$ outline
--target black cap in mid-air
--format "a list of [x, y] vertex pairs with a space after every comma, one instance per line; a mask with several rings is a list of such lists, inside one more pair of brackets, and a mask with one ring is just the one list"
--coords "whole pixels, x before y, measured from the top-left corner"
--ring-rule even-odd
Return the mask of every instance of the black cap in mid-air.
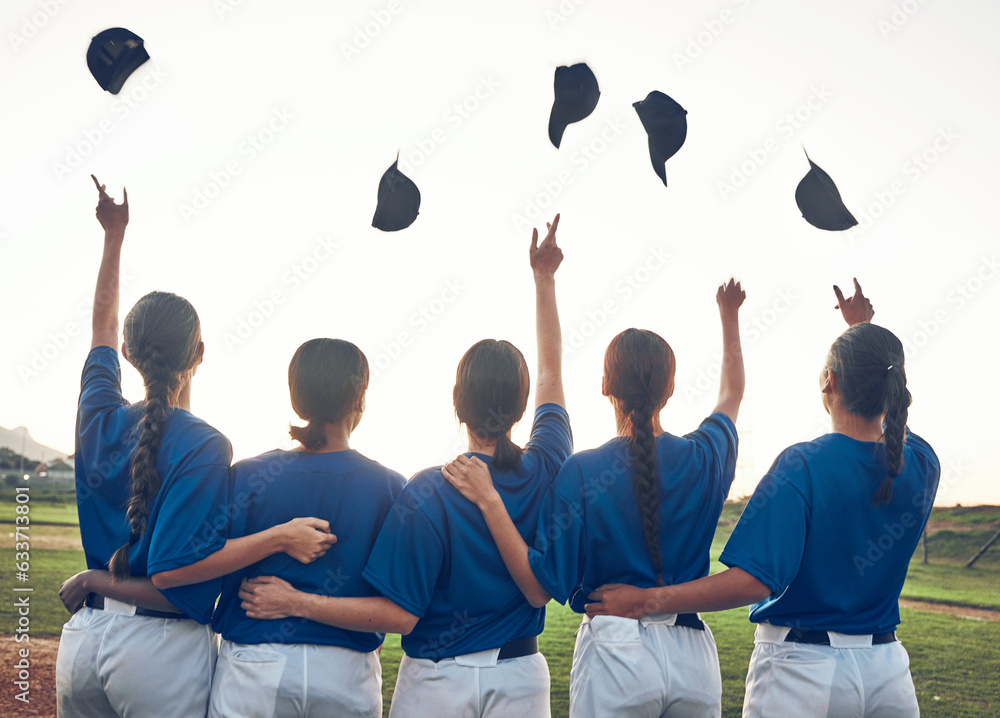
[[591, 114], [596, 107], [600, 94], [596, 76], [584, 62], [570, 66], [561, 66], [556, 69], [554, 83], [554, 100], [550, 115], [548, 130], [550, 139], [556, 148], [559, 148], [564, 131], [569, 124], [582, 120]]
[[848, 229], [859, 223], [846, 207], [836, 186], [831, 177], [810, 159], [806, 153], [811, 169], [798, 184], [795, 194], [796, 202], [804, 218], [815, 227], [830, 231], [840, 231]]
[[388, 232], [401, 230], [410, 226], [415, 220], [419, 212], [420, 200], [420, 192], [414, 182], [398, 170], [398, 154], [397, 159], [384, 173], [379, 183], [377, 205], [372, 222], [373, 227]]
[[648, 136], [649, 153], [654, 170], [666, 187], [665, 162], [675, 154], [685, 142], [687, 131], [686, 110], [668, 95], [658, 91], [651, 91], [644, 100], [632, 103]]
[[124, 28], [110, 28], [100, 33], [93, 38], [87, 52], [87, 63], [92, 74], [102, 88], [113, 94], [118, 94], [128, 77], [141, 65], [149, 59], [142, 38]]

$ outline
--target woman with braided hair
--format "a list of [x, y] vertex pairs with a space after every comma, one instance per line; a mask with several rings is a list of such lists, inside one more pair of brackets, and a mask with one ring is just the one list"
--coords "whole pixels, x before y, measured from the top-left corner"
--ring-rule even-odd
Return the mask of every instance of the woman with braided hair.
[[335, 539], [326, 523], [312, 518], [299, 519], [252, 536], [228, 540], [230, 442], [222, 434], [189, 412], [192, 379], [204, 352], [197, 312], [185, 299], [167, 292], [153, 292], [141, 298], [125, 318], [122, 355], [141, 373], [146, 389], [145, 401], [132, 405], [122, 398], [118, 349], [119, 260], [129, 214], [127, 195], [119, 206], [94, 178], [100, 194], [96, 215], [106, 234], [93, 307], [93, 342], [83, 372], [77, 422], [75, 463], [79, 523], [88, 569], [64, 582], [59, 596], [72, 615], [62, 631], [56, 667], [57, 704], [60, 717], [188, 717], [206, 714], [215, 657], [215, 637], [208, 625], [223, 575], [277, 552], [286, 552], [304, 563], [323, 555]]
[[743, 715], [753, 718], [777, 716], [863, 716], [867, 718], [915, 718], [919, 712], [906, 652], [894, 633], [900, 621], [898, 601], [911, 557], [924, 530], [938, 487], [941, 466], [931, 446], [905, 427], [911, 396], [907, 389], [902, 342], [889, 331], [869, 322], [875, 313], [855, 279], [855, 295], [848, 299], [834, 287], [848, 329], [832, 344], [819, 382], [822, 401], [831, 418], [832, 432], [784, 450], [759, 483], [719, 559], [729, 569], [682, 585], [661, 587], [605, 586], [594, 592], [586, 608], [596, 621], [605, 616], [641, 617], [651, 613], [722, 610], [751, 604], [749, 619], [758, 624], [747, 676]]
[[[694, 433], [676, 437], [662, 430], [659, 415], [674, 391], [675, 359], [671, 347], [654, 332], [630, 328], [614, 338], [606, 351], [602, 389], [614, 408], [619, 436], [599, 448], [574, 454], [563, 466], [544, 501], [534, 543], [531, 547], [515, 533], [484, 464], [475, 458], [459, 457], [444, 469], [445, 477], [482, 510], [510, 572], [533, 605], [542, 606], [552, 597], [582, 614], [589, 592], [610, 581], [648, 587], [671, 585], [708, 575], [709, 550], [723, 503], [734, 477], [737, 445], [735, 421], [745, 387], [738, 314], [746, 295], [733, 279], [717, 290], [724, 347], [718, 404]], [[578, 633], [570, 679], [570, 716], [718, 716], [721, 711], [721, 679], [717, 654], [710, 630], [695, 613], [644, 616], [641, 620], [612, 617], [584, 618]]]

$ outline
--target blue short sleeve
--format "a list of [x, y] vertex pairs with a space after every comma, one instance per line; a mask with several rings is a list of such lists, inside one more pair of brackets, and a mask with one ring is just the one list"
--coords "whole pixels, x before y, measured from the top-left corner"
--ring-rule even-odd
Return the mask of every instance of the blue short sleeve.
[[536, 407], [530, 439], [525, 446], [525, 453], [533, 453], [539, 456], [545, 470], [553, 477], [573, 450], [573, 441], [568, 413], [564, 407], [556, 404], [548, 403]]
[[543, 500], [541, 508], [534, 546], [529, 547], [529, 562], [537, 580], [558, 603], [563, 604], [569, 599], [577, 587], [583, 574], [585, 557], [584, 539], [586, 533], [583, 489], [583, 480], [579, 464], [569, 460], [563, 466]]
[[206, 531], [206, 527], [225, 527], [229, 511], [229, 462], [232, 454], [227, 440], [219, 434], [191, 459], [191, 465], [177, 472], [170, 484], [161, 487], [152, 515], [156, 517], [147, 530], [152, 532], [148, 562], [149, 574], [180, 568], [204, 559], [224, 546], [227, 532], [223, 530]]
[[412, 481], [403, 489], [385, 520], [362, 575], [378, 592], [414, 615], [422, 618], [430, 604], [444, 564], [445, 554], [443, 540], [420, 506], [421, 502]]
[[121, 375], [118, 354], [112, 347], [100, 346], [92, 349], [89, 354], [82, 373], [79, 403], [80, 408], [90, 411], [98, 411], [104, 409], [116, 408], [124, 403], [121, 390]]
[[737, 455], [738, 439], [736, 428], [731, 418], [724, 414], [716, 412], [707, 417], [695, 431], [688, 434], [684, 438], [694, 441], [703, 446], [708, 455], [711, 459], [710, 464], [714, 470], [711, 475], [720, 477], [723, 483], [723, 495], [727, 495], [734, 479]]
[[733, 531], [719, 560], [725, 566], [742, 568], [770, 588], [773, 596], [782, 593], [798, 574], [805, 548], [810, 517], [810, 507], [803, 493], [787, 479], [790, 464], [801, 463], [785, 453], [759, 483]]

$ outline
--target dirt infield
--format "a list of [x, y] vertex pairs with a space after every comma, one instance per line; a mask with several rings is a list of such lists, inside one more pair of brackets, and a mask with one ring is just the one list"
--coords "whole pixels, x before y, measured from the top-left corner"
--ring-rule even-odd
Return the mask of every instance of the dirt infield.
[[1000, 621], [1000, 611], [964, 607], [945, 604], [900, 599], [899, 602], [900, 607], [916, 610], [944, 613], [965, 618], [980, 620], [995, 621]]
[[[0, 675], [0, 714], [6, 718], [34, 716], [56, 717], [55, 688], [55, 664], [59, 640], [58, 637], [31, 637], [28, 642], [16, 643], [13, 636], [3, 634], [0, 638], [0, 662], [3, 666]], [[26, 648], [30, 651], [28, 658], [30, 675], [29, 682], [28, 702], [17, 700], [14, 695], [22, 692], [12, 683], [19, 679], [16, 664], [21, 658], [18, 651]]]

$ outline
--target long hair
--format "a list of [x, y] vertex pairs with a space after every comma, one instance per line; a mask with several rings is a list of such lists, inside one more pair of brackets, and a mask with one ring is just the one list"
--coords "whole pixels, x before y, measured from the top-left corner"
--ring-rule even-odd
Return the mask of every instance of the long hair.
[[161, 478], [155, 464], [169, 405], [193, 373], [201, 342], [200, 323], [196, 311], [188, 301], [174, 294], [165, 292], [151, 292], [140, 299], [125, 318], [123, 350], [129, 362], [138, 370], [144, 381], [146, 395], [141, 418], [137, 427], [139, 434], [136, 447], [131, 457], [130, 497], [126, 513], [130, 527], [130, 541], [114, 552], [108, 569], [116, 580], [130, 577], [129, 548], [144, 534], [150, 508], [160, 488]]
[[324, 424], [341, 422], [352, 411], [363, 411], [365, 395], [369, 381], [369, 365], [363, 352], [352, 343], [340, 339], [318, 338], [307, 341], [297, 349], [289, 365], [288, 378], [292, 406], [297, 415], [308, 423], [305, 427], [290, 426], [289, 432], [292, 439], [299, 442], [308, 450], [313, 451], [323, 448], [326, 444]]
[[873, 501], [878, 505], [891, 501], [894, 479], [902, 471], [904, 462], [905, 426], [912, 397], [906, 386], [903, 348], [899, 339], [887, 329], [870, 323], [860, 323], [848, 328], [832, 345], [827, 360], [827, 368], [837, 377], [844, 408], [849, 412], [866, 420], [876, 419], [884, 414], [883, 439], [885, 443], [888, 473], [876, 490]]
[[507, 434], [525, 413], [530, 385], [528, 367], [521, 352], [509, 342], [486, 339], [475, 344], [463, 356], [458, 366], [453, 394], [456, 417], [482, 439], [495, 439], [497, 444], [492, 465], [501, 470], [515, 468], [521, 463], [522, 449], [514, 444]]
[[656, 443], [653, 434], [653, 417], [665, 404], [670, 392], [675, 368], [675, 357], [668, 343], [658, 335], [649, 331], [630, 328], [617, 335], [608, 346], [604, 360], [603, 394], [617, 400], [617, 407], [625, 419], [629, 451], [645, 541], [653, 563], [657, 578], [657, 585], [663, 585], [662, 556], [659, 543], [659, 490]]

